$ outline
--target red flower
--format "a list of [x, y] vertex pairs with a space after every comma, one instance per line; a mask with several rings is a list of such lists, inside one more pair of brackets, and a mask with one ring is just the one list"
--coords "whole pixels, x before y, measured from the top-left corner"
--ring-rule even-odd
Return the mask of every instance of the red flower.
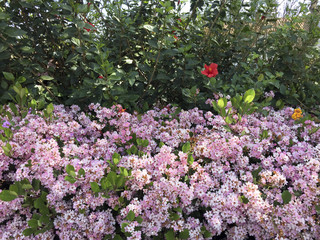
[[104, 77], [100, 75], [98, 78], [103, 79]]
[[214, 63], [211, 63], [208, 67], [205, 63], [205, 66], [204, 64], [205, 70], [200, 72], [210, 78], [213, 77], [215, 77], [218, 73], [218, 69], [217, 71], [218, 65]]
[[178, 40], [178, 38], [175, 34], [174, 36], [175, 40]]
[[265, 16], [261, 16], [261, 20], [264, 20], [266, 17]]

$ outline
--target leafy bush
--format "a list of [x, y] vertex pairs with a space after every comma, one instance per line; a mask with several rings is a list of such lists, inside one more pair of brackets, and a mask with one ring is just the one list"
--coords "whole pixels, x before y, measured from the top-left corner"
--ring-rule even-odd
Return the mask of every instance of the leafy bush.
[[[96, 104], [90, 104], [88, 113], [81, 112], [78, 106], [49, 105], [44, 112], [31, 110], [26, 114], [21, 114], [18, 106], [12, 104], [1, 109], [0, 122], [0, 179], [0, 239], [7, 239], [11, 237], [25, 239], [53, 239], [56, 235], [61, 239], [177, 239], [210, 239], [215, 236], [242, 239], [252, 236], [258, 239], [284, 238], [289, 239], [319, 239], [319, 223], [315, 219], [319, 218], [320, 125], [314, 122], [303, 112], [289, 108], [277, 111], [267, 107], [268, 117], [258, 114], [244, 115], [236, 121], [228, 122], [225, 117], [215, 116], [210, 111], [204, 112], [196, 108], [186, 111], [173, 107], [151, 110], [143, 114], [129, 114], [119, 105], [106, 108]], [[231, 101], [219, 100], [214, 105], [237, 119], [235, 109], [229, 110], [232, 104], [243, 110], [254, 99], [254, 91], [250, 90], [242, 97]]]
[[[1, 2], [0, 27], [2, 33], [0, 39], [1, 60], [0, 64], [1, 80], [1, 102], [6, 103], [11, 97], [7, 94], [13, 91], [12, 86], [17, 82], [28, 88], [30, 94], [42, 107], [44, 101], [85, 106], [92, 102], [98, 102], [108, 107], [116, 102], [122, 104], [125, 108], [140, 110], [144, 105], [144, 110], [155, 105], [164, 106], [169, 103], [176, 104], [186, 109], [196, 105], [201, 108], [206, 108], [205, 101], [213, 92], [234, 95], [252, 88], [256, 90], [256, 100], [262, 100], [264, 92], [274, 91], [275, 96], [272, 105], [281, 109], [284, 105], [301, 106], [315, 114], [319, 115], [319, 50], [312, 47], [320, 37], [320, 32], [318, 27], [319, 17], [315, 12], [309, 14], [307, 6], [302, 4], [298, 12], [294, 12], [285, 19], [285, 24], [274, 27], [277, 20], [277, 4], [273, 1], [252, 1], [245, 3], [239, 0], [191, 1], [191, 12], [181, 13], [182, 5], [179, 1], [91, 1], [87, 3], [63, 0], [55, 1], [15, 1]], [[219, 65], [219, 74], [216, 79], [210, 79], [200, 74], [204, 65], [214, 62]], [[301, 27], [303, 22], [307, 28]]]

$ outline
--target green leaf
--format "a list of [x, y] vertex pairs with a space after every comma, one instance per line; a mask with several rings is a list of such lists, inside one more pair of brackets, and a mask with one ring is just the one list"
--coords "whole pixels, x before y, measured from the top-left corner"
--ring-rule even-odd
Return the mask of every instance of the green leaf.
[[75, 45], [79, 47], [81, 45], [80, 40], [80, 39], [72, 37], [72, 40], [71, 40]]
[[264, 79], [264, 75], [262, 74], [261, 73], [258, 77], [258, 81], [263, 81]]
[[20, 29], [13, 28], [9, 28], [5, 30], [5, 32], [8, 36], [12, 37], [16, 37], [21, 36], [25, 34], [26, 34], [26, 32]]
[[5, 201], [11, 201], [17, 198], [18, 196], [18, 194], [14, 191], [7, 190], [3, 190], [0, 194], [0, 200]]
[[10, 81], [14, 81], [15, 78], [13, 74], [8, 72], [3, 72], [3, 74], [6, 79]]
[[155, 29], [155, 27], [151, 25], [146, 24], [146, 25], [143, 26], [143, 28], [151, 32], [156, 32]]
[[228, 115], [225, 120], [226, 123], [231, 124], [233, 123], [233, 118], [229, 115]]
[[202, 232], [204, 237], [207, 238], [213, 237], [212, 236], [211, 232], [208, 231], [205, 226], [202, 226], [201, 228], [201, 232]]
[[15, 115], [19, 114], [18, 113], [18, 111], [14, 103], [10, 102], [9, 105], [10, 108]]
[[180, 219], [180, 218], [179, 214], [175, 213], [176, 212], [171, 212], [170, 215], [170, 219], [174, 221], [176, 221]]
[[252, 174], [253, 178], [258, 178], [259, 174], [262, 170], [262, 168], [260, 167], [257, 169], [252, 171]]
[[189, 230], [188, 229], [184, 229], [181, 233], [180, 231], [179, 238], [184, 239], [188, 239], [190, 235], [189, 234]]
[[220, 109], [227, 107], [226, 106], [224, 98], [221, 98], [219, 99], [217, 104]]
[[85, 176], [85, 170], [82, 168], [80, 168], [78, 172], [78, 176], [81, 177], [81, 176]]
[[194, 159], [191, 153], [188, 154], [188, 159], [187, 160], [188, 164], [192, 165], [194, 161]]
[[50, 222], [50, 218], [46, 215], [41, 215], [40, 219], [38, 220], [42, 223], [45, 224], [49, 224]]
[[110, 186], [111, 186], [111, 184], [106, 177], [103, 177], [100, 182], [101, 186], [102, 189], [105, 190]]
[[142, 145], [143, 147], [147, 147], [149, 144], [149, 142], [146, 138], [144, 141], [143, 139]]
[[75, 178], [76, 177], [76, 173], [74, 171], [70, 171], [69, 174], [71, 177]]
[[38, 224], [38, 220], [34, 219], [32, 219], [28, 221], [28, 225], [30, 228], [37, 229], [39, 227]]
[[42, 201], [46, 201], [46, 196], [47, 198], [48, 193], [44, 191], [42, 191], [40, 197], [42, 200]]
[[44, 205], [40, 207], [39, 210], [41, 214], [45, 215], [49, 214], [49, 208], [45, 205]]
[[124, 176], [118, 175], [117, 178], [116, 184], [117, 188], [121, 188], [124, 187], [125, 181], [125, 180]]
[[[75, 170], [74, 166], [73, 166], [69, 164], [66, 166], [66, 171], [69, 175], [71, 171], [75, 172]], [[49, 106], [49, 105], [48, 104], [48, 106]]]
[[69, 182], [73, 184], [74, 182], [75, 184], [76, 180], [74, 177], [68, 175], [67, 177], [66, 175], [64, 180]]
[[183, 153], [187, 153], [191, 148], [190, 142], [186, 142], [182, 147], [182, 149]]
[[121, 231], [124, 232], [125, 232], [125, 229], [124, 228], [130, 224], [126, 222], [125, 222], [121, 224]]
[[249, 203], [249, 199], [244, 196], [243, 194], [240, 198], [240, 201], [245, 204]]
[[120, 171], [123, 176], [126, 177], [128, 176], [128, 172], [126, 168], [120, 167]]
[[180, 207], [176, 207], [178, 208], [173, 208], [174, 211], [182, 213], [182, 208]]
[[320, 214], [320, 206], [318, 205], [317, 206], [316, 204], [315, 209], [318, 214]]
[[30, 236], [31, 235], [36, 231], [32, 228], [28, 228], [26, 229], [22, 232], [24, 236]]
[[123, 238], [119, 235], [117, 233], [113, 239], [114, 240], [123, 240]]
[[100, 188], [98, 184], [99, 183], [94, 182], [90, 182], [90, 184], [92, 191], [96, 193], [100, 192]]
[[175, 240], [175, 234], [173, 229], [171, 229], [166, 233], [165, 234], [165, 239], [168, 240]]
[[143, 222], [143, 218], [141, 216], [137, 216], [139, 217], [136, 217], [136, 221], [140, 224]]
[[22, 187], [22, 189], [29, 190], [27, 189], [32, 189], [33, 188], [31, 184], [23, 184]]
[[283, 204], [288, 204], [291, 200], [292, 196], [290, 192], [288, 190], [284, 190], [286, 191], [283, 191], [281, 197], [282, 195]]
[[[47, 113], [50, 114], [53, 112], [54, 108], [53, 104], [51, 102], [46, 108]], [[74, 172], [74, 167], [73, 170]], [[67, 166], [68, 168], [68, 165]]]
[[21, 46], [21, 50], [25, 53], [31, 53], [35, 51], [35, 49], [31, 47], [27, 46], [23, 46], [22, 48]]
[[44, 202], [41, 198], [37, 198], [34, 202], [34, 207], [37, 209], [39, 209], [44, 206]]
[[37, 179], [33, 179], [32, 182], [33, 189], [36, 191], [38, 191], [40, 188], [41, 181]]
[[23, 195], [25, 194], [25, 190], [23, 189], [22, 188], [22, 184], [19, 182], [15, 182], [15, 183], [9, 186], [9, 190], [12, 191], [16, 192], [18, 195]]
[[249, 90], [245, 92], [244, 98], [244, 102], [249, 103], [251, 103], [255, 97], [255, 90], [253, 89], [249, 89]]
[[143, 140], [139, 138], [137, 140], [136, 138], [137, 145], [140, 146], [142, 145], [142, 142]]
[[118, 153], [114, 153], [112, 157], [113, 162], [116, 166], [119, 162], [120, 160], [120, 155]]
[[113, 185], [111, 186], [116, 186], [117, 174], [114, 172], [112, 171], [108, 173], [107, 177], [108, 181]]
[[135, 213], [131, 210], [130, 210], [126, 217], [127, 220], [132, 221], [135, 219]]
[[39, 77], [43, 80], [49, 81], [55, 79], [52, 77], [47, 75], [43, 75]]
[[89, 8], [88, 5], [84, 4], [77, 4], [77, 11], [80, 13], [84, 13], [88, 12]]
[[0, 20], [3, 20], [8, 18], [9, 16], [10, 18], [10, 15], [4, 12], [0, 12]]

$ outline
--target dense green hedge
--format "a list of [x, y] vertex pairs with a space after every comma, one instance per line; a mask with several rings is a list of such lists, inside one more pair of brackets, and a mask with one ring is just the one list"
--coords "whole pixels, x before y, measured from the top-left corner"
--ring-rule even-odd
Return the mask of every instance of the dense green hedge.
[[[205, 108], [205, 101], [213, 92], [234, 95], [250, 88], [256, 89], [256, 101], [262, 100], [265, 92], [273, 91], [275, 95], [272, 104], [278, 107], [285, 105], [299, 106], [318, 115], [319, 111], [319, 78], [320, 70], [319, 51], [312, 47], [320, 37], [317, 12], [310, 14], [307, 5], [301, 5], [299, 9], [289, 11], [284, 23], [274, 29], [277, 13], [277, 4], [273, 1], [254, 1], [244, 4], [239, 0], [224, 0], [218, 1], [192, 0], [190, 12], [182, 13], [182, 3], [178, 1], [130, 1], [130, 5], [126, 5], [126, 1], [93, 1], [87, 2], [62, 0], [54, 1], [38, 0], [18, 1], [0, 1], [0, 100], [2, 104], [10, 101], [14, 91], [13, 86], [18, 83], [28, 88], [30, 98], [36, 99], [39, 108], [46, 102], [62, 103], [68, 105], [75, 103], [84, 106], [92, 102], [98, 102], [108, 106], [114, 103], [119, 103], [130, 109], [136, 108], [145, 109], [155, 104], [165, 105], [169, 103], [175, 103], [184, 108], [189, 108], [195, 105]], [[219, 73], [215, 80], [201, 74], [204, 64], [217, 63]]]

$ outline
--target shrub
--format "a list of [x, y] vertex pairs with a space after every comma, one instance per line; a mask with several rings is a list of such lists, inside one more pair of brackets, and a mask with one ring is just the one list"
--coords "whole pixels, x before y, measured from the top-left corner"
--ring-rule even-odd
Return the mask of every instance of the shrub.
[[[0, 238], [5, 239], [11, 237], [23, 239], [51, 239], [58, 235], [60, 239], [176, 239], [196, 239], [209, 239], [213, 236], [224, 236], [237, 239], [244, 239], [248, 236], [253, 236], [257, 239], [285, 238], [290, 239], [316, 239], [320, 237], [318, 217], [320, 207], [319, 196], [320, 148], [320, 125], [309, 119], [305, 112], [288, 107], [279, 112], [267, 107], [268, 116], [257, 113], [247, 115], [227, 125], [225, 118], [196, 108], [186, 111], [171, 106], [161, 109], [153, 109], [144, 114], [128, 113], [119, 105], [106, 108], [96, 104], [89, 104], [89, 113], [81, 112], [78, 106], [65, 107], [61, 105], [48, 106], [44, 112], [31, 110], [23, 119], [19, 113], [19, 107], [12, 105], [2, 108], [0, 134], [0, 176], [2, 181], [0, 189]], [[224, 105], [224, 100], [218, 100], [214, 106], [225, 109], [228, 114], [232, 114], [230, 101]], [[249, 103], [253, 97], [251, 90], [244, 97], [244, 103]], [[233, 113], [233, 120], [238, 117]]]
[[[288, 15], [284, 24], [275, 28], [274, 24], [277, 20], [277, 4], [273, 1], [252, 1], [248, 3], [238, 0], [206, 1], [192, 1], [190, 12], [181, 13], [182, 5], [179, 1], [110, 1], [91, 1], [87, 3], [62, 0], [58, 1], [16, 1], [1, 2], [0, 26], [2, 34], [0, 38], [1, 60], [0, 64], [1, 80], [1, 103], [7, 103], [10, 99], [9, 93], [13, 93], [12, 87], [17, 81], [29, 89], [29, 94], [39, 102], [52, 101], [69, 105], [77, 104], [83, 107], [94, 101], [110, 108], [116, 102], [131, 110], [146, 110], [153, 105], [164, 106], [169, 103], [178, 105], [185, 109], [197, 106], [206, 109], [205, 100], [212, 96], [212, 92], [233, 95], [240, 93], [252, 88], [256, 90], [256, 101], [262, 100], [264, 92], [272, 91], [276, 94], [271, 106], [281, 108], [286, 104], [294, 107], [298, 105], [319, 116], [319, 50], [312, 47], [320, 37], [318, 26], [319, 18], [315, 11], [309, 15], [307, 5], [302, 4], [298, 11]], [[215, 61], [219, 66], [219, 74], [216, 79], [209, 79], [201, 75], [204, 65]], [[195, 98], [194, 93], [198, 88], [200, 92]], [[301, 27], [303, 22], [308, 28]]]

